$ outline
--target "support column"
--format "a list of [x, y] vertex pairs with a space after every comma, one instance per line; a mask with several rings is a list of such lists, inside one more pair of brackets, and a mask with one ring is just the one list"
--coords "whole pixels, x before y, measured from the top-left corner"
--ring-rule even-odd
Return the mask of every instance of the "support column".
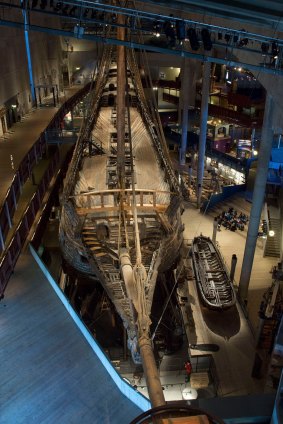
[[200, 208], [201, 204], [202, 188], [204, 172], [204, 163], [206, 144], [207, 125], [208, 113], [208, 106], [210, 83], [210, 78], [211, 62], [204, 62], [202, 84], [201, 114], [200, 130], [199, 141], [198, 156], [197, 179], [197, 207]]
[[[30, 85], [30, 90], [32, 102], [33, 107], [34, 106], [36, 102], [35, 95], [35, 88], [33, 75], [32, 62], [30, 49], [29, 36], [28, 16], [28, 12], [24, 9], [23, 8], [24, 26], [24, 33], [25, 41], [26, 53], [27, 57], [28, 69]], [[26, 4], [28, 3], [27, 1]]]
[[239, 298], [242, 302], [247, 303], [248, 297], [248, 291], [253, 262], [261, 216], [262, 208], [264, 199], [271, 151], [273, 138], [272, 122], [273, 100], [271, 95], [267, 93], [261, 139], [256, 176], [254, 187], [250, 217], [243, 262], [241, 271], [238, 294]]

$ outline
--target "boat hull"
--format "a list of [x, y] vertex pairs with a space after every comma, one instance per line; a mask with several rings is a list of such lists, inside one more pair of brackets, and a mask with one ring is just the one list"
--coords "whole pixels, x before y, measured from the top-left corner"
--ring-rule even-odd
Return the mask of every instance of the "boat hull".
[[207, 308], [217, 310], [223, 310], [228, 309], [234, 305], [236, 300], [235, 294], [232, 282], [229, 276], [228, 272], [218, 249], [209, 237], [202, 236], [195, 237], [192, 244], [192, 260], [196, 283], [202, 302]]

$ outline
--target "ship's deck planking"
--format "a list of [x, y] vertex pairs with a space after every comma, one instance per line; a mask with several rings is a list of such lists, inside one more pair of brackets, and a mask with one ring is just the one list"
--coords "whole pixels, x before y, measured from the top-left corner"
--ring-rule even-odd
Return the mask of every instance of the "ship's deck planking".
[[30, 255], [25, 253], [20, 258], [5, 294], [5, 298], [0, 302], [1, 312], [0, 321], [1, 357], [0, 373], [1, 377], [0, 402], [0, 423], [55, 423], [66, 424], [82, 422], [88, 424], [109, 422], [114, 423], [127, 423], [142, 412], [121, 394], [77, 328]]

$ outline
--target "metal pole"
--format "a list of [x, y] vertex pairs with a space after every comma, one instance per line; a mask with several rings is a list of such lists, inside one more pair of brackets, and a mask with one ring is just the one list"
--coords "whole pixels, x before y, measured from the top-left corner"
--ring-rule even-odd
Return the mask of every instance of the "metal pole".
[[200, 133], [199, 138], [198, 160], [197, 177], [197, 207], [200, 208], [201, 204], [202, 188], [204, 172], [204, 164], [206, 144], [207, 125], [208, 113], [209, 87], [210, 89], [210, 76], [211, 62], [204, 62], [203, 74], [202, 85], [201, 113]]
[[248, 299], [248, 291], [254, 256], [258, 234], [258, 229], [260, 224], [262, 208], [264, 200], [266, 184], [273, 139], [273, 131], [271, 126], [273, 107], [273, 100], [271, 95], [267, 93], [261, 139], [259, 153], [256, 176], [253, 193], [252, 205], [244, 255], [240, 278], [238, 295], [240, 300], [246, 304]]

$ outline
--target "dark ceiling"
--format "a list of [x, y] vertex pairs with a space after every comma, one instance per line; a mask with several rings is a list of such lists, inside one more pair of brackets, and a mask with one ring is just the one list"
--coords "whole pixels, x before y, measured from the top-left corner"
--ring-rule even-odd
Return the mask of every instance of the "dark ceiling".
[[241, 22], [241, 23], [245, 22], [256, 26], [257, 27], [265, 27], [273, 30], [274, 31], [274, 36], [276, 36], [275, 31], [283, 31], [283, 0], [197, 0], [172, 0], [168, 1], [156, 0], [157, 1], [147, 0], [140, 2], [135, 2], [140, 5], [141, 3], [148, 4], [144, 7], [154, 8], [155, 13], [158, 5], [161, 14], [162, 12], [160, 6], [165, 8], [164, 10], [169, 9], [174, 10], [176, 15], [181, 14], [188, 14], [199, 15], [200, 19], [206, 19], [210, 17], [215, 17], [229, 19], [230, 24], [232, 20], [236, 23]]

